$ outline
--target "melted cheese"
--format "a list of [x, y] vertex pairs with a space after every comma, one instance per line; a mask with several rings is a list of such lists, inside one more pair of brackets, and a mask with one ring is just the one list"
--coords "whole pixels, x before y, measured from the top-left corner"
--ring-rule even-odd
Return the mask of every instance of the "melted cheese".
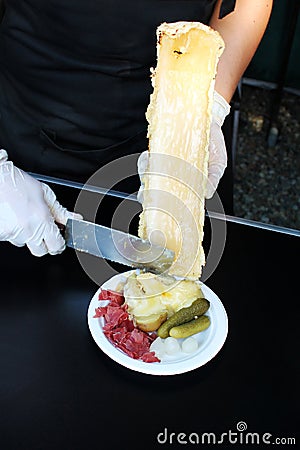
[[188, 307], [198, 298], [203, 296], [199, 283], [189, 280], [177, 280], [172, 277], [162, 276], [158, 276], [151, 273], [142, 273], [138, 275], [134, 273], [128, 278], [124, 287], [124, 293], [125, 301], [128, 306], [128, 312], [133, 316], [146, 317], [155, 314], [161, 314], [165, 312], [170, 316], [183, 307]]
[[169, 271], [170, 274], [194, 280], [200, 278], [205, 259], [202, 243], [205, 212], [204, 202], [208, 169], [208, 150], [214, 82], [218, 60], [225, 46], [219, 34], [207, 26], [197, 22], [178, 22], [170, 24], [164, 23], [157, 30], [158, 41], [157, 50], [157, 66], [152, 76], [153, 91], [147, 111], [149, 147], [149, 162], [144, 178], [143, 211], [140, 217], [139, 236], [160, 245], [165, 245], [175, 252], [176, 260]]

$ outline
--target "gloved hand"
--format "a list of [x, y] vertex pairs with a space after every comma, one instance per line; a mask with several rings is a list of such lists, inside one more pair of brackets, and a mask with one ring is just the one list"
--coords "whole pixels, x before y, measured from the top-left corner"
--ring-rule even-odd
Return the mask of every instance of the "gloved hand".
[[8, 160], [7, 152], [0, 148], [0, 241], [8, 241], [17, 246], [22, 246], [26, 245], [34, 256], [42, 256], [48, 253], [52, 255], [61, 253], [65, 248], [65, 242], [55, 222], [66, 224], [67, 218], [75, 218], [82, 219], [82, 215], [69, 212], [59, 204], [53, 191], [45, 184], [38, 181], [23, 171], [14, 166], [12, 162]]
[[210, 133], [209, 151], [208, 172], [208, 178], [206, 190], [206, 198], [208, 199], [212, 197], [217, 188], [219, 182], [227, 166], [227, 155], [224, 137], [221, 128], [227, 115], [230, 113], [230, 106], [227, 102], [221, 95], [214, 91], [214, 97], [212, 109], [212, 119]]
[[[230, 106], [227, 102], [221, 95], [214, 91], [214, 97], [212, 109], [212, 119], [210, 133], [209, 151], [208, 172], [208, 178], [206, 190], [206, 198], [208, 199], [212, 197], [224, 172], [227, 165], [227, 153], [223, 133], [221, 128], [224, 122], [225, 118], [230, 112]], [[149, 155], [147, 150], [141, 153], [138, 159], [138, 171], [141, 181], [141, 185], [137, 195], [138, 202], [142, 203], [143, 197], [143, 176], [146, 170], [148, 163], [148, 159]]]
[[137, 198], [138, 202], [142, 204], [143, 202], [143, 196], [144, 184], [143, 179], [148, 165], [149, 157], [149, 152], [146, 150], [141, 153], [138, 159], [137, 164], [138, 172], [141, 184], [139, 190], [137, 194]]

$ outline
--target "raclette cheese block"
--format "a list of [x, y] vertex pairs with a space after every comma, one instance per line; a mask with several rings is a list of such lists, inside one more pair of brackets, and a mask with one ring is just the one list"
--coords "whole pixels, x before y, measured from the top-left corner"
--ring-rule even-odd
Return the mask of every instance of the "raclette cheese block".
[[157, 65], [152, 74], [153, 91], [146, 114], [148, 125], [149, 154], [148, 165], [143, 181], [144, 185], [142, 210], [139, 226], [139, 236], [156, 244], [164, 245], [175, 252], [176, 259], [168, 274], [195, 280], [200, 278], [205, 259], [204, 251], [202, 246], [205, 211], [204, 203], [208, 168], [208, 150], [215, 75], [219, 58], [224, 48], [224, 43], [219, 33], [209, 27], [198, 22], [162, 23], [157, 30]]

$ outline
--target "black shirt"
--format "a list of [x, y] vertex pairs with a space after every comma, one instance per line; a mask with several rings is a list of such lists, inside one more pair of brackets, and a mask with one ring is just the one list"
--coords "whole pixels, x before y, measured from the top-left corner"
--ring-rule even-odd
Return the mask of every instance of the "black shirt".
[[[85, 179], [100, 166], [113, 159], [125, 154], [143, 151], [147, 146], [146, 135], [147, 125], [145, 113], [152, 90], [150, 79], [150, 68], [156, 65], [156, 27], [163, 22], [172, 22], [180, 20], [209, 22], [217, 0], [106, 0], [67, 0], [62, 2], [57, 0], [7, 0], [5, 13], [0, 30], [0, 145], [9, 152], [10, 159], [26, 170], [79, 179]], [[223, 1], [221, 12], [223, 16], [234, 9], [234, 1]]]

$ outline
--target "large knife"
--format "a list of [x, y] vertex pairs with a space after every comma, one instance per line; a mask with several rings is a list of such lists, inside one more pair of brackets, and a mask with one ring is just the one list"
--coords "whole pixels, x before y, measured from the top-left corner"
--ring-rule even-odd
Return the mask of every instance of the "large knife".
[[67, 246], [73, 248], [78, 251], [86, 253], [115, 262], [135, 268], [146, 269], [161, 273], [168, 269], [174, 261], [174, 252], [168, 249], [153, 244], [148, 241], [118, 230], [113, 229], [94, 223], [82, 220], [68, 219], [66, 226], [63, 233]]

